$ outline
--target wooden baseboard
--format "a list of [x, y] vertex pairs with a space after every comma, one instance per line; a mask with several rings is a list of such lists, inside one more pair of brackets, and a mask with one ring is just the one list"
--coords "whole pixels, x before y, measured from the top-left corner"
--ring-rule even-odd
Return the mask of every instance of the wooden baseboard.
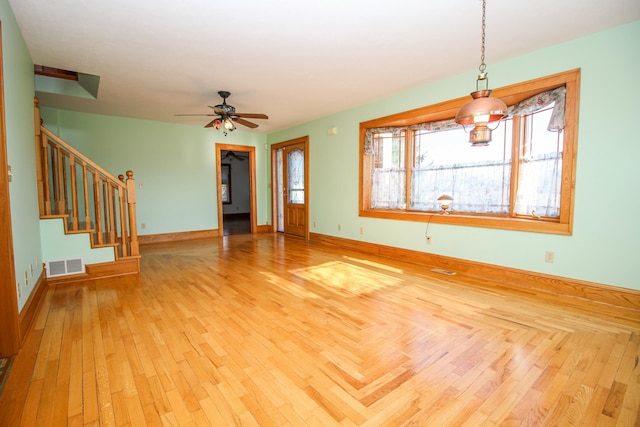
[[140, 245], [155, 243], [161, 243], [182, 241], [218, 237], [220, 236], [218, 229], [212, 229], [210, 230], [201, 230], [184, 232], [168, 233], [161, 234], [141, 235], [138, 236], [138, 240]]
[[35, 318], [47, 289], [47, 282], [44, 269], [35, 284], [34, 288], [19, 314], [18, 318], [20, 334], [21, 347], [29, 329]]
[[[203, 230], [171, 233], [147, 235], [139, 235], [138, 240], [140, 245], [158, 243], [163, 243], [183, 241], [221, 237], [220, 230], [218, 229], [212, 229], [210, 230]], [[266, 224], [257, 226], [256, 233], [270, 233], [274, 231], [272, 225]]]
[[310, 240], [314, 243], [343, 247], [365, 253], [403, 260], [424, 265], [428, 268], [439, 268], [466, 274], [517, 287], [559, 295], [581, 298], [596, 302], [640, 311], [640, 291], [608, 285], [506, 267], [428, 253], [324, 235], [311, 232]]
[[112, 262], [107, 262], [103, 263], [91, 264], [85, 266], [85, 273], [49, 278], [46, 279], [47, 283], [52, 286], [61, 285], [80, 281], [136, 274], [140, 274], [140, 257], [128, 257]]
[[258, 225], [257, 228], [256, 232], [259, 233], [270, 233], [274, 231], [273, 228], [273, 226], [268, 224], [263, 224], [265, 225]]

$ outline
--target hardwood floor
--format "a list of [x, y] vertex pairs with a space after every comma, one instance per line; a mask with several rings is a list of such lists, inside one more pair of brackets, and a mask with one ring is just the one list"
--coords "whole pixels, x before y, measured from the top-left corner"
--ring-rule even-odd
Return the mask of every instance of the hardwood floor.
[[433, 426], [528, 425], [636, 426], [640, 424], [640, 313], [634, 311], [515, 289], [461, 275], [447, 276], [432, 272], [426, 267], [312, 244], [278, 235], [234, 235], [218, 239], [142, 246], [142, 272], [139, 276], [89, 281], [49, 291], [23, 348], [16, 358], [0, 402], [0, 426], [141, 426], [145, 425], [216, 426], [384, 426], [417, 425]]

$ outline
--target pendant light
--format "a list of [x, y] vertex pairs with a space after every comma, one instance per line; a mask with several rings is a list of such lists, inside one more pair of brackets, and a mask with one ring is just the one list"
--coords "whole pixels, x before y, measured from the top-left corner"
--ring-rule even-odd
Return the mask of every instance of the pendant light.
[[488, 128], [488, 123], [494, 122], [498, 122], [503, 118], [507, 116], [507, 106], [502, 100], [490, 97], [492, 91], [488, 88], [488, 73], [486, 72], [485, 55], [485, 22], [486, 0], [482, 0], [482, 30], [481, 53], [481, 63], [479, 67], [479, 73], [477, 81], [476, 91], [471, 93], [472, 100], [463, 105], [457, 113], [455, 119], [456, 123], [463, 125], [474, 125], [474, 127], [470, 132], [470, 137], [469, 142], [474, 146], [486, 146], [492, 140], [492, 129]]

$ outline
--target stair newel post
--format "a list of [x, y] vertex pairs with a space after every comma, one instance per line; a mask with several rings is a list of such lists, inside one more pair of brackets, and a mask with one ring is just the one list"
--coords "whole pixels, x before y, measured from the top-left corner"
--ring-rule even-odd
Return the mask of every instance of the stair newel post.
[[126, 183], [124, 179], [124, 175], [118, 175], [118, 179], [122, 182], [122, 186], [118, 190], [119, 205], [120, 217], [120, 244], [122, 255], [123, 257], [127, 257], [129, 253], [128, 250], [129, 243], [129, 239], [127, 231], [126, 212], [126, 196], [125, 192], [126, 188]]
[[126, 172], [127, 178], [126, 184], [127, 190], [128, 215], [129, 219], [130, 247], [130, 256], [139, 256], [139, 246], [137, 233], [136, 202], [135, 181], [133, 178], [134, 173], [130, 170]]

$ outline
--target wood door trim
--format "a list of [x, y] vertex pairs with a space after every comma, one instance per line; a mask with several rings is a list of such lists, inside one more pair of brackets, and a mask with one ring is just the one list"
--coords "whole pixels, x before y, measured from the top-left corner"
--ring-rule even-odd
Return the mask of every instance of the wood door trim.
[[248, 153], [249, 159], [250, 205], [250, 218], [251, 234], [256, 233], [258, 229], [257, 224], [256, 180], [256, 170], [255, 147], [249, 146], [226, 144], [216, 143], [216, 186], [218, 213], [218, 237], [224, 236], [223, 218], [223, 205], [220, 190], [222, 182], [221, 175], [221, 170], [220, 166], [222, 162], [221, 151], [229, 151], [244, 152]]
[[8, 170], [5, 112], [4, 91], [2, 35], [2, 24], [0, 21], [0, 234], [7, 237], [0, 240], [0, 271], [9, 272], [0, 276], [0, 356], [9, 356], [17, 353], [21, 343], [18, 313], [18, 305], [13, 247], [13, 234], [12, 230]]
[[277, 171], [275, 167], [276, 161], [276, 154], [278, 150], [291, 145], [304, 144], [304, 168], [305, 192], [304, 196], [306, 209], [305, 230], [305, 240], [309, 240], [310, 233], [309, 228], [310, 207], [309, 202], [310, 197], [309, 164], [309, 136], [307, 135], [271, 145], [271, 171], [272, 213], [272, 227], [273, 231], [277, 230], [277, 190], [274, 185], [277, 179], [276, 176]]

